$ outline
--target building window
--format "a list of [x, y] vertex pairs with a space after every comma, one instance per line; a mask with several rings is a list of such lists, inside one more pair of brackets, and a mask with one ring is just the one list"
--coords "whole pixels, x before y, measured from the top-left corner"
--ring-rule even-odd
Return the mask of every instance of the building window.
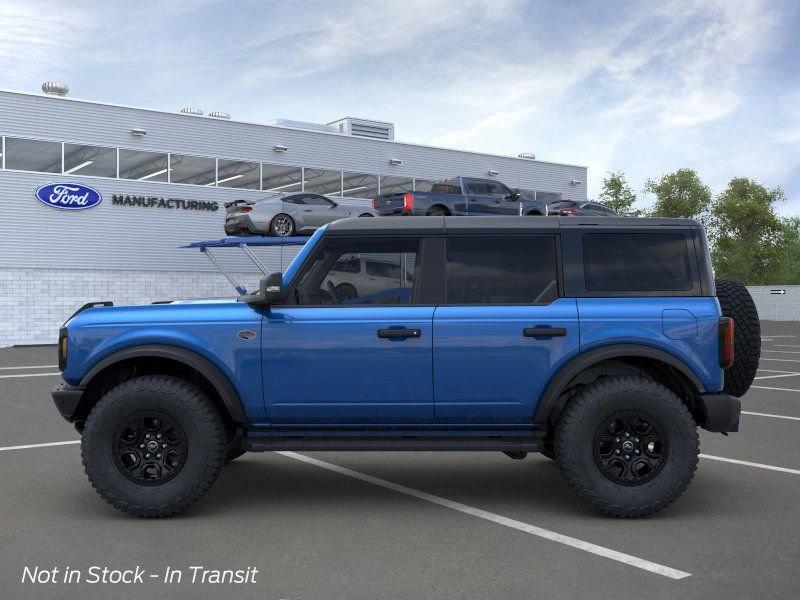
[[219, 159], [218, 166], [217, 185], [221, 187], [252, 189], [258, 190], [260, 187], [260, 167], [259, 163]]
[[5, 137], [5, 169], [21, 170], [51, 173], [61, 173], [62, 161], [62, 143], [54, 142]]
[[216, 173], [216, 161], [212, 158], [191, 156], [187, 155], [170, 154], [170, 183], [178, 183], [200, 185], [214, 185]]
[[64, 147], [64, 174], [97, 176], [113, 178], [117, 177], [117, 148], [70, 144], [66, 143]]
[[168, 154], [162, 153], [119, 149], [119, 177], [124, 179], [139, 180], [143, 180], [155, 182], [168, 182]]
[[318, 169], [304, 168], [304, 191], [333, 196], [341, 196], [341, 171], [337, 171]]
[[432, 180], [416, 178], [414, 181], [414, 191], [425, 192], [430, 192], [433, 186], [436, 182]]
[[262, 164], [262, 190], [266, 191], [281, 192], [297, 192], [302, 190], [302, 169], [298, 167], [266, 164]]
[[409, 192], [413, 191], [413, 178], [408, 177], [386, 176], [382, 176], [380, 179], [380, 194], [392, 194]]
[[375, 198], [378, 194], [378, 177], [374, 175], [344, 172], [343, 175], [343, 186], [342, 195], [346, 197], [359, 198]]

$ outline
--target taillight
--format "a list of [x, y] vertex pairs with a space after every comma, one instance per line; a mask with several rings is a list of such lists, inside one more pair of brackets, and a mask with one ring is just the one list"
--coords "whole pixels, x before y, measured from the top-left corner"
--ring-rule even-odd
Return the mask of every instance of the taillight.
[[414, 207], [414, 197], [413, 193], [405, 193], [403, 196], [403, 212], [412, 212]]
[[241, 210], [242, 213], [247, 213], [251, 212], [252, 208], [253, 207], [242, 207]]
[[374, 198], [371, 201], [371, 205], [373, 209], [377, 209], [376, 203], [378, 199]]
[[734, 362], [734, 322], [733, 318], [723, 317], [719, 319], [719, 363], [722, 368], [727, 369], [733, 366]]

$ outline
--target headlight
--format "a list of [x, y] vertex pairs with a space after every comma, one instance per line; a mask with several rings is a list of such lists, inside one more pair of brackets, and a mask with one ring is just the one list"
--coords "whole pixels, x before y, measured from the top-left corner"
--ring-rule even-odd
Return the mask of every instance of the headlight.
[[68, 334], [66, 326], [59, 329], [58, 352], [58, 362], [59, 368], [62, 372], [66, 368], [68, 347]]

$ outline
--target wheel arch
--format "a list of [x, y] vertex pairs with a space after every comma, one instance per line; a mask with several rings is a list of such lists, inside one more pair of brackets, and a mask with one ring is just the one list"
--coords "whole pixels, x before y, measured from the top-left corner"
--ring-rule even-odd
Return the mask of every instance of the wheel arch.
[[633, 344], [620, 344], [596, 348], [576, 356], [560, 368], [554, 377], [550, 380], [541, 396], [533, 417], [533, 423], [549, 428], [554, 425], [572, 394], [572, 392], [585, 383], [580, 380], [582, 375], [595, 375], [593, 380], [608, 374], [613, 375], [636, 371], [643, 373], [672, 390], [684, 401], [697, 422], [701, 424], [705, 418], [701, 407], [697, 401], [697, 395], [705, 391], [701, 381], [693, 371], [681, 360], [668, 352], [649, 346]]
[[121, 349], [105, 357], [96, 363], [82, 379], [80, 385], [85, 390], [82, 400], [82, 412], [86, 414], [103, 393], [111, 387], [133, 376], [148, 373], [176, 374], [186, 377], [192, 375], [217, 404], [229, 424], [235, 427], [247, 425], [247, 417], [237, 391], [229, 379], [218, 366], [208, 359], [193, 351], [180, 347], [161, 344], [149, 344]]
[[445, 216], [449, 216], [453, 214], [453, 212], [450, 207], [445, 204], [438, 202], [428, 207], [427, 212], [432, 210], [436, 208], [443, 210], [445, 212]]

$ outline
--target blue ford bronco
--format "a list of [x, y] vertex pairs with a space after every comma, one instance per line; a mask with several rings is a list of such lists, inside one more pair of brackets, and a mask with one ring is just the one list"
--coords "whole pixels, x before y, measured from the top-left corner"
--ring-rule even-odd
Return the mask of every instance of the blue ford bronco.
[[740, 397], [751, 385], [760, 354], [759, 318], [746, 288], [735, 282], [714, 281], [704, 231], [694, 220], [563, 217], [538, 218], [429, 216], [412, 219], [344, 219], [317, 230], [285, 271], [262, 278], [258, 291], [237, 298], [124, 306], [95, 303], [73, 315], [60, 331], [59, 360], [65, 382], [52, 391], [57, 409], [82, 433], [82, 459], [88, 478], [101, 497], [118, 509], [141, 517], [163, 517], [182, 511], [209, 490], [225, 463], [248, 451], [321, 450], [501, 451], [516, 460], [536, 451], [556, 461], [568, 485], [595, 508], [615, 517], [637, 517], [656, 512], [676, 500], [690, 483], [698, 462], [698, 427], [721, 434], [739, 430]]

